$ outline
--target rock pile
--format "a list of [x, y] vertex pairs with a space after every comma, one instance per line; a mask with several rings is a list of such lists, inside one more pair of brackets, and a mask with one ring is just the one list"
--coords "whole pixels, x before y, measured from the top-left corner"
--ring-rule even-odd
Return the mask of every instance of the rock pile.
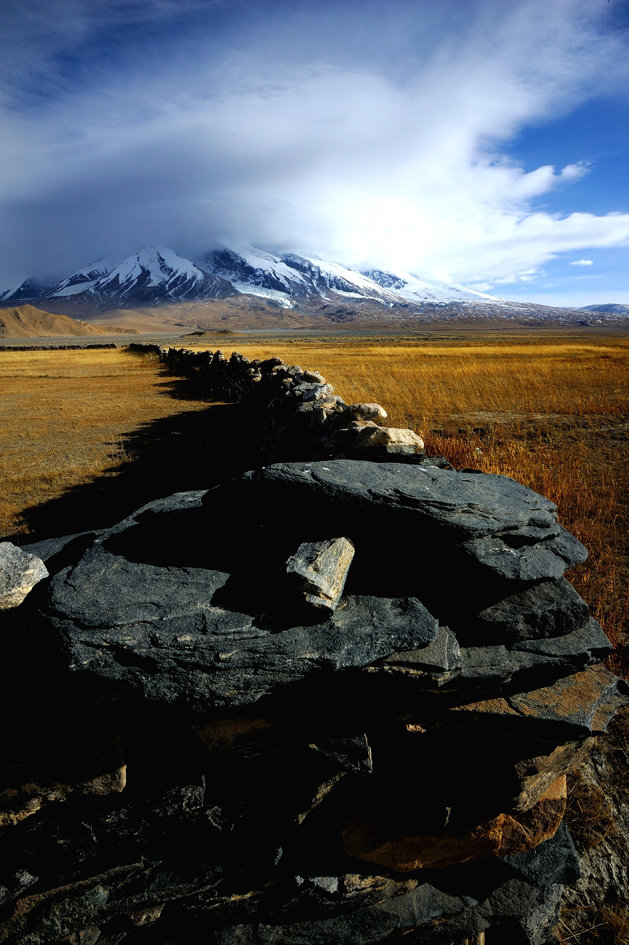
[[562, 573], [585, 557], [584, 548], [557, 523], [554, 505], [511, 479], [401, 463], [330, 459], [269, 465], [203, 493], [180, 493], [144, 507], [111, 529], [30, 546], [52, 574], [3, 617], [10, 648], [5, 680], [30, 692], [23, 709], [3, 688], [11, 742], [1, 799], [2, 835], [0, 942], [15, 945], [189, 945], [371, 945], [378, 942], [539, 945], [551, 941], [563, 886], [577, 879], [577, 856], [563, 821], [566, 777], [627, 697], [626, 687], [600, 664], [610, 644]]
[[157, 356], [171, 373], [193, 379], [202, 394], [245, 404], [256, 414], [264, 432], [263, 444], [264, 458], [268, 463], [284, 459], [349, 458], [392, 459], [421, 463], [424, 459], [424, 442], [412, 430], [380, 426], [388, 414], [378, 403], [346, 404], [317, 371], [303, 371], [298, 365], [289, 366], [276, 356], [263, 361], [251, 360], [234, 351], [228, 360], [220, 350], [196, 352], [187, 349], [146, 344], [130, 344], [129, 349], [136, 353]]

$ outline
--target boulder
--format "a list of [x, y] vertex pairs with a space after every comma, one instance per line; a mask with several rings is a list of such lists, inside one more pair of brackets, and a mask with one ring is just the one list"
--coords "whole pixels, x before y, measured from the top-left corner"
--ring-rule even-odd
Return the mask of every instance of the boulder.
[[[357, 460], [324, 460], [306, 463], [280, 463], [249, 473], [224, 488], [225, 499], [260, 519], [280, 516], [290, 521], [299, 516], [305, 530], [317, 535], [343, 534], [355, 541], [356, 555], [351, 574], [363, 574], [365, 583], [372, 586], [375, 578], [383, 586], [396, 582], [422, 597], [425, 587], [428, 607], [439, 596], [442, 608], [474, 613], [476, 600], [489, 596], [485, 608], [530, 583], [560, 577], [568, 567], [585, 559], [585, 549], [557, 523], [555, 504], [507, 477], [460, 472], [425, 465]], [[456, 600], [437, 592], [446, 573], [456, 573], [462, 591]], [[401, 522], [414, 537], [414, 553], [398, 542]], [[208, 492], [204, 502], [210, 510], [221, 492]], [[383, 428], [371, 426], [364, 429], [378, 432]]]
[[0, 542], [0, 610], [5, 610], [19, 606], [35, 585], [48, 576], [48, 572], [42, 560], [35, 555], [25, 551], [10, 542]]
[[[54, 628], [62, 657], [71, 671], [125, 684], [153, 701], [204, 706], [245, 705], [314, 673], [361, 667], [398, 650], [419, 647], [435, 638], [438, 624], [421, 602], [413, 597], [393, 598], [351, 594], [328, 620], [303, 625], [286, 614], [285, 596], [267, 584], [268, 574], [250, 574], [245, 560], [239, 573], [191, 565], [194, 558], [185, 558], [180, 566], [153, 563], [158, 552], [155, 533], [170, 556], [177, 556], [178, 543], [188, 534], [191, 519], [186, 517], [198, 509], [202, 493], [184, 493], [146, 506], [116, 526], [99, 534], [74, 566], [63, 569], [53, 578], [41, 617]], [[222, 555], [219, 536], [217, 555]]]
[[474, 724], [482, 719], [509, 726], [509, 719], [539, 730], [542, 726], [547, 730], [562, 729], [566, 732], [564, 740], [557, 731], [557, 738], [566, 741], [577, 736], [585, 737], [605, 732], [610, 721], [619, 709], [629, 702], [629, 685], [600, 665], [593, 665], [584, 670], [561, 678], [547, 686], [497, 697], [454, 706], [447, 712], [459, 720], [456, 724], [465, 724], [465, 716]]

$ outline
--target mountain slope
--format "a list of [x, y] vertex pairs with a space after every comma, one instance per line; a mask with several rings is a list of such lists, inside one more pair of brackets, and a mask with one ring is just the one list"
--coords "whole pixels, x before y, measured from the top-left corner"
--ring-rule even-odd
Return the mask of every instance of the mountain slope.
[[98, 335], [111, 332], [111, 328], [107, 327], [90, 325], [83, 321], [78, 321], [65, 315], [55, 314], [48, 312], [27, 304], [18, 307], [0, 308], [0, 337], [36, 337], [59, 336], [83, 336]]
[[604, 313], [629, 316], [629, 305], [620, 303], [606, 303], [600, 304], [590, 305], [583, 307], [583, 311], [586, 311], [606, 314]]
[[466, 302], [490, 302], [502, 304], [505, 300], [472, 290], [458, 284], [451, 284], [440, 281], [423, 279], [413, 274], [392, 273], [380, 270], [371, 270], [362, 274], [368, 277], [379, 285], [391, 290], [401, 297], [417, 304], [430, 303], [444, 303], [457, 301]]
[[31, 299], [36, 298], [46, 291], [44, 286], [32, 279], [27, 279], [16, 287], [0, 292], [0, 302], [18, 302]]

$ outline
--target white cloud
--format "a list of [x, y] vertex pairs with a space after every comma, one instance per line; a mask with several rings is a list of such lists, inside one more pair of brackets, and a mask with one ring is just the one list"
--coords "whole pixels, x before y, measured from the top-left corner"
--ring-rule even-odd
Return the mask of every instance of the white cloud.
[[[35, 262], [47, 272], [113, 250], [130, 251], [145, 240], [161, 240], [188, 254], [219, 239], [238, 239], [277, 248], [321, 251], [351, 264], [399, 267], [455, 281], [498, 285], [536, 280], [544, 264], [561, 253], [629, 244], [629, 214], [551, 213], [534, 209], [538, 199], [596, 172], [574, 156], [572, 164], [524, 169], [503, 148], [523, 126], [566, 112], [610, 81], [608, 63], [614, 60], [618, 83], [622, 72], [621, 39], [605, 31], [590, 0], [520, 0], [506, 6], [496, 0], [473, 0], [461, 19], [459, 4], [448, 0], [437, 6], [425, 0], [405, 8], [405, 32], [395, 29], [390, 6], [368, 0], [360, 7], [323, 2], [314, 18], [309, 2], [266, 7], [267, 25], [256, 3], [235, 2], [233, 10], [248, 8], [255, 23], [234, 19], [221, 31], [206, 30], [134, 49], [112, 42], [122, 65], [109, 71], [105, 62], [81, 63], [81, 82], [74, 85], [58, 64], [64, 50], [78, 56], [83, 45], [129, 21], [119, 2], [64, 0], [54, 18], [40, 0], [23, 0], [29, 47], [41, 70], [52, 75], [44, 103], [34, 97], [27, 77], [4, 70], [4, 99], [30, 105], [3, 109], [4, 142], [0, 162], [0, 248], [8, 276], [31, 274]], [[203, 2], [163, 0], [158, 4], [129, 4], [139, 28], [152, 10], [165, 22], [204, 11]], [[211, 8], [229, 19], [230, 5], [216, 1]], [[338, 16], [356, 30], [339, 29]], [[17, 19], [9, 32], [18, 43]]]
[[587, 267], [593, 265], [593, 261], [589, 259], [582, 259], [578, 260], [575, 260], [569, 263], [573, 266], [578, 266]]

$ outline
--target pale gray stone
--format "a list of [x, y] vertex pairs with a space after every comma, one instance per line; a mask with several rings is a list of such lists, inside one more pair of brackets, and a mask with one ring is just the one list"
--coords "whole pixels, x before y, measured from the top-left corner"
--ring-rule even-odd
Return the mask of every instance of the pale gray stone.
[[335, 611], [343, 592], [348, 572], [355, 552], [354, 545], [346, 538], [340, 537], [323, 541], [302, 543], [295, 554], [289, 558], [286, 567], [287, 574], [294, 577], [304, 595], [306, 602], [317, 608], [331, 613]]
[[42, 560], [35, 555], [24, 551], [17, 546], [10, 542], [0, 542], [0, 610], [10, 609], [19, 606], [35, 585], [48, 576], [48, 571]]

